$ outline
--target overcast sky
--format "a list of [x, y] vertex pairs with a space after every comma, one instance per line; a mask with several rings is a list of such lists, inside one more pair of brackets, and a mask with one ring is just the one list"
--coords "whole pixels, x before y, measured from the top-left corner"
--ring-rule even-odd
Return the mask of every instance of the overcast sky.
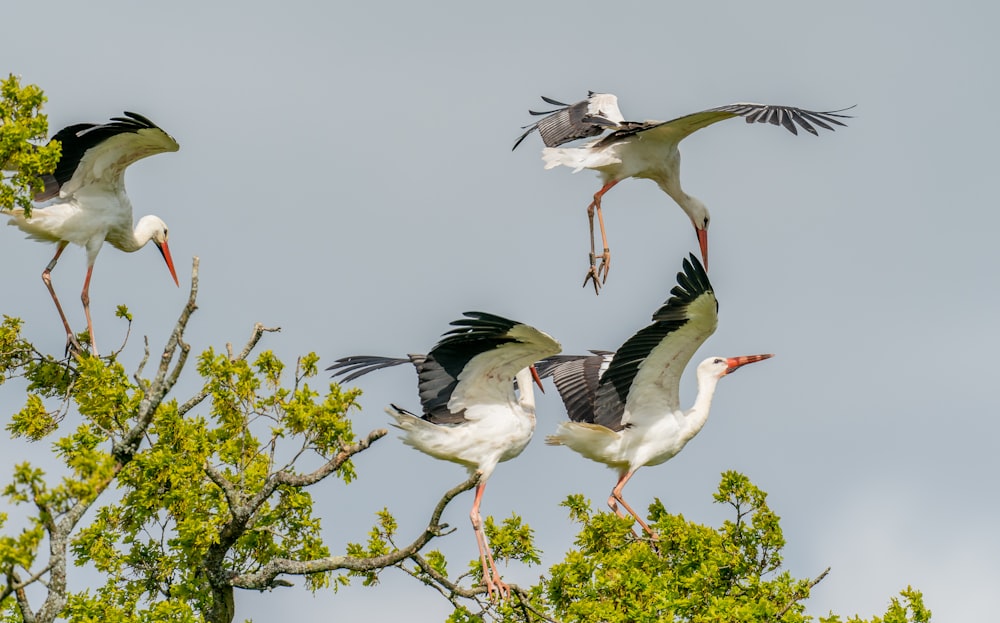
[[[728, 514], [710, 498], [724, 469], [741, 470], [766, 491], [788, 539], [785, 564], [799, 578], [833, 568], [807, 603], [812, 615], [883, 613], [889, 598], [909, 584], [922, 590], [937, 622], [977, 620], [994, 611], [1000, 559], [995, 353], [1000, 345], [996, 197], [998, 8], [990, 3], [786, 2], [539, 3], [205, 3], [15, 3], [3, 9], [2, 68], [44, 88], [51, 129], [137, 110], [177, 138], [181, 151], [141, 161], [126, 176], [136, 216], [154, 212], [167, 221], [182, 288], [176, 288], [153, 248], [127, 255], [107, 246], [98, 260], [91, 292], [95, 327], [104, 351], [120, 342], [125, 328], [113, 310], [123, 303], [135, 314], [134, 332], [161, 347], [186, 298], [191, 256], [201, 256], [200, 307], [186, 335], [196, 351], [245, 341], [255, 321], [283, 328], [260, 343], [288, 359], [315, 350], [325, 364], [345, 355], [426, 352], [461, 311], [484, 310], [527, 322], [559, 338], [567, 353], [616, 348], [666, 299], [683, 258], [698, 247], [687, 217], [652, 182], [629, 180], [603, 200], [614, 263], [600, 298], [581, 286], [588, 247], [585, 207], [600, 183], [592, 172], [543, 171], [537, 136], [510, 150], [541, 94], [572, 103], [591, 90], [616, 93], [626, 119], [664, 119], [740, 100], [827, 110], [857, 104], [848, 127], [816, 137], [733, 120], [703, 130], [682, 143], [684, 186], [712, 210], [711, 276], [720, 304], [720, 328], [694, 358], [773, 352], [778, 356], [722, 381], [707, 426], [677, 459], [639, 472], [625, 494], [640, 509], [659, 496], [670, 510], [717, 527]], [[537, 437], [520, 458], [496, 469], [482, 508], [500, 519], [516, 510], [534, 527], [547, 565], [561, 559], [575, 533], [559, 500], [581, 492], [602, 508], [615, 474], [564, 449], [540, 443], [566, 414], [552, 389], [539, 403]], [[441, 492], [464, 479], [464, 470], [405, 448], [394, 433], [357, 458], [360, 479], [348, 487], [330, 481], [313, 488], [334, 553], [348, 540], [363, 541], [376, 511], [386, 504], [400, 521], [401, 541], [416, 536]], [[448, 602], [399, 572], [386, 572], [382, 586], [309, 594], [303, 587], [237, 595], [237, 619], [314, 621], [366, 614], [443, 620]], [[0, 254], [4, 270], [1, 313], [24, 318], [26, 336], [49, 353], [62, 350], [64, 332], [39, 276], [54, 250], [3, 227]], [[359, 433], [387, 424], [386, 403], [418, 407], [413, 370], [400, 368], [361, 379], [363, 412], [353, 417]], [[78, 297], [85, 271], [84, 252], [69, 248], [52, 275], [75, 329], [86, 327]], [[456, 571], [476, 554], [465, 493], [445, 517], [458, 531], [441, 543]], [[0, 437], [0, 475], [42, 449]], [[11, 414], [23, 405], [23, 392], [12, 384], [0, 390], [0, 413]], [[504, 574], [509, 581], [530, 585], [543, 569], [515, 567]], [[199, 384], [192, 365], [176, 396], [184, 400]], [[133, 338], [123, 359], [132, 369], [141, 356], [142, 340]], [[687, 374], [682, 403], [693, 401], [693, 375]]]

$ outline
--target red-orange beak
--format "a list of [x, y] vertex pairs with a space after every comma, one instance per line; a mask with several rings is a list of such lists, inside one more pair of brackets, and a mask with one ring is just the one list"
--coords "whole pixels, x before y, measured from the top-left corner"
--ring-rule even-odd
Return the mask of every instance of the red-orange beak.
[[534, 381], [539, 388], [542, 393], [544, 393], [544, 388], [540, 377], [534, 365], [529, 367], [531, 374]]
[[707, 236], [708, 234], [707, 229], [696, 228], [696, 232], [701, 253], [703, 266], [707, 273], [708, 269], [708, 240]]
[[178, 287], [179, 287], [179, 281], [177, 277], [167, 241], [166, 240], [161, 243], [155, 243], [166, 263], [172, 277]]
[[741, 356], [742, 357], [727, 358], [727, 364], [728, 366], [724, 374], [726, 375], [731, 373], [743, 366], [773, 357], [773, 354], [759, 354], [761, 355]]

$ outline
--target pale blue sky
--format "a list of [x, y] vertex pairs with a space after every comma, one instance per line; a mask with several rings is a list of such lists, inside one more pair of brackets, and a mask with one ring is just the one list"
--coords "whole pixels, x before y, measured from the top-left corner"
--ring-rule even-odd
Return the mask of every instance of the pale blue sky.
[[[462, 310], [480, 309], [519, 319], [560, 338], [566, 352], [615, 347], [645, 323], [667, 295], [683, 257], [698, 247], [686, 217], [652, 182], [628, 181], [608, 193], [603, 206], [614, 258], [608, 285], [600, 297], [580, 287], [587, 251], [586, 205], [599, 183], [591, 172], [543, 171], [537, 136], [509, 151], [540, 94], [575, 102], [589, 89], [616, 93], [627, 119], [668, 118], [738, 100], [827, 110], [857, 104], [850, 127], [816, 137], [728, 120], [682, 143], [684, 184], [712, 210], [711, 277], [721, 305], [719, 330], [695, 357], [775, 352], [778, 356], [721, 382], [706, 429], [674, 461], [638, 472], [626, 494], [640, 508], [656, 497], [686, 517], [718, 525], [727, 513], [710, 501], [722, 470], [739, 469], [766, 491], [787, 535], [786, 566], [800, 578], [833, 568], [808, 602], [810, 614], [881, 614], [889, 598], [910, 583], [923, 591], [936, 621], [975, 620], [994, 610], [1000, 540], [997, 534], [998, 398], [989, 383], [998, 346], [997, 217], [993, 187], [998, 129], [997, 7], [986, 3], [841, 2], [834, 5], [786, 1], [747, 3], [438, 3], [170, 3], [165, 9], [131, 3], [19, 3], [5, 9], [0, 73], [14, 72], [45, 89], [52, 128], [137, 110], [177, 138], [182, 150], [139, 162], [126, 177], [137, 217], [152, 212], [167, 220], [182, 286], [187, 286], [191, 255], [201, 256], [201, 304], [186, 336], [196, 351], [244, 341], [255, 321], [284, 328], [261, 343], [286, 358], [316, 350], [326, 363], [344, 355], [424, 353]], [[387, 504], [400, 521], [402, 540], [416, 534], [441, 492], [464, 479], [463, 469], [413, 452], [392, 435], [358, 458], [359, 482], [346, 488], [330, 481], [314, 489], [334, 551], [363, 538], [376, 510]], [[553, 391], [539, 402], [538, 436], [521, 457], [496, 469], [483, 508], [499, 518], [517, 510], [532, 525], [549, 565], [569, 547], [574, 533], [559, 500], [578, 491], [603, 504], [614, 473], [540, 441], [565, 415]], [[442, 621], [448, 603], [412, 580], [390, 571], [381, 586], [310, 595], [302, 587], [237, 595], [237, 619], [320, 621], [369, 613]], [[99, 258], [91, 290], [95, 325], [106, 350], [121, 339], [114, 306], [126, 303], [155, 349], [162, 343], [185, 299], [152, 249], [127, 256], [107, 247]], [[5, 267], [1, 312], [27, 319], [26, 335], [43, 349], [59, 352], [64, 337], [39, 275], [54, 250], [3, 227], [0, 260]], [[365, 378], [358, 432], [386, 425], [385, 404], [417, 405], [413, 371], [398, 369]], [[53, 276], [74, 325], [85, 326], [78, 301], [85, 254], [70, 248]], [[475, 555], [466, 494], [450, 507], [447, 520], [460, 530], [441, 543], [456, 570]], [[0, 438], [0, 473], [37, 448]], [[0, 391], [0, 413], [14, 413], [24, 396], [12, 386]], [[529, 585], [541, 570], [512, 568], [508, 580]], [[134, 338], [124, 359], [134, 366], [142, 343]], [[192, 368], [178, 397], [197, 386]], [[693, 379], [685, 378], [685, 404], [693, 399]]]

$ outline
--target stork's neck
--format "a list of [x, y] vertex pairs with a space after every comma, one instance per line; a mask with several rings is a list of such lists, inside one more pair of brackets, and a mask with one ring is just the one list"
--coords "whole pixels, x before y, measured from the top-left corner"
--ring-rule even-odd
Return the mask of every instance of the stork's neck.
[[698, 375], [698, 392], [694, 404], [685, 414], [685, 426], [689, 432], [689, 438], [697, 434], [705, 424], [708, 418], [715, 390], [720, 377], [710, 374]]
[[517, 373], [516, 378], [519, 393], [518, 404], [527, 414], [533, 417], [535, 413], [534, 381], [529, 368], [525, 368]]
[[121, 250], [127, 252], [133, 252], [145, 246], [153, 237], [158, 231], [162, 231], [164, 226], [162, 220], [152, 215], [148, 215], [141, 218], [136, 224], [133, 230], [129, 231], [115, 232], [119, 235], [114, 235], [110, 231], [107, 239], [109, 243]]
[[701, 229], [705, 228], [705, 223], [709, 216], [708, 211], [704, 203], [697, 198], [688, 194], [682, 190], [678, 182], [669, 179], [665, 182], [658, 182], [661, 189], [673, 199], [689, 217], [692, 223], [697, 228]]

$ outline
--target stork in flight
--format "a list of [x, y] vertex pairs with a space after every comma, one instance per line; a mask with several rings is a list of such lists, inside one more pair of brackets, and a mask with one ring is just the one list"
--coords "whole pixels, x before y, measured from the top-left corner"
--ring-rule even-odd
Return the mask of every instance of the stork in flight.
[[54, 173], [44, 178], [45, 187], [33, 200], [44, 203], [33, 209], [27, 218], [21, 209], [13, 209], [8, 224], [16, 226], [33, 239], [57, 244], [56, 253], [43, 272], [42, 278], [55, 304], [67, 335], [67, 347], [82, 352], [51, 283], [50, 274], [67, 245], [73, 243], [83, 246], [87, 253], [87, 271], [81, 296], [90, 337], [91, 353], [98, 355], [89, 305], [89, 289], [95, 261], [104, 241], [125, 252], [134, 252], [152, 241], [160, 250], [175, 284], [179, 285], [169, 248], [167, 226], [158, 216], [143, 216], [133, 227], [132, 207], [124, 186], [124, 171], [131, 164], [143, 158], [163, 152], [178, 151], [179, 145], [173, 138], [144, 116], [126, 111], [124, 117], [116, 117], [104, 124], [81, 123], [62, 128], [51, 140], [61, 143], [61, 155]]
[[706, 273], [694, 255], [684, 262], [671, 297], [653, 316], [653, 322], [630, 338], [615, 352], [594, 351], [589, 355], [551, 357], [537, 364], [540, 377], [552, 377], [567, 410], [570, 421], [561, 423], [556, 434], [546, 437], [548, 445], [564, 445], [592, 460], [605, 464], [618, 472], [618, 480], [608, 500], [609, 507], [621, 517], [625, 516], [618, 506], [623, 506], [651, 537], [656, 537], [643, 519], [623, 498], [622, 489], [641, 466], [662, 464], [678, 454], [706, 423], [716, 385], [720, 379], [745, 365], [769, 358], [771, 354], [736, 357], [709, 357], [697, 366], [698, 393], [692, 408], [680, 409], [679, 382], [686, 365], [700, 345], [714, 332], [717, 325], [717, 301]]
[[[615, 95], [590, 92], [586, 100], [570, 105], [545, 97], [544, 102], [560, 107], [551, 111], [529, 111], [530, 114], [544, 117], [527, 128], [514, 144], [514, 149], [532, 132], [537, 130], [544, 143], [543, 158], [546, 170], [560, 165], [573, 168], [575, 173], [585, 168], [598, 171], [603, 184], [587, 208], [591, 238], [590, 266], [583, 285], [592, 280], [596, 293], [606, 280], [610, 264], [610, 253], [601, 208], [602, 196], [622, 180], [629, 178], [650, 178], [684, 210], [695, 228], [704, 266], [708, 266], [708, 230], [710, 215], [704, 203], [683, 191], [681, 186], [679, 142], [697, 130], [726, 119], [742, 117], [749, 123], [768, 123], [782, 126], [795, 135], [799, 128], [818, 136], [817, 127], [833, 131], [835, 125], [845, 126], [839, 119], [850, 118], [841, 111], [816, 112], [792, 107], [746, 103], [736, 103], [694, 113], [668, 121], [629, 122], [623, 119]], [[594, 221], [595, 210], [598, 217], [604, 252], [598, 255], [595, 248]], [[559, 147], [573, 140], [601, 135], [606, 131], [611, 132], [579, 147]]]
[[404, 432], [403, 442], [433, 457], [461, 464], [480, 477], [470, 515], [477, 541], [484, 582], [490, 598], [509, 598], [509, 586], [503, 582], [497, 569], [484, 531], [479, 509], [486, 483], [498, 463], [517, 457], [530, 441], [535, 427], [535, 404], [532, 382], [542, 384], [532, 364], [561, 351], [561, 345], [550, 336], [528, 325], [484, 312], [465, 312], [464, 317], [451, 323], [455, 328], [446, 333], [427, 355], [410, 354], [406, 359], [371, 356], [355, 356], [338, 359], [329, 369], [342, 385], [372, 371], [409, 362], [416, 367], [423, 415], [419, 416], [393, 404], [385, 410]]

